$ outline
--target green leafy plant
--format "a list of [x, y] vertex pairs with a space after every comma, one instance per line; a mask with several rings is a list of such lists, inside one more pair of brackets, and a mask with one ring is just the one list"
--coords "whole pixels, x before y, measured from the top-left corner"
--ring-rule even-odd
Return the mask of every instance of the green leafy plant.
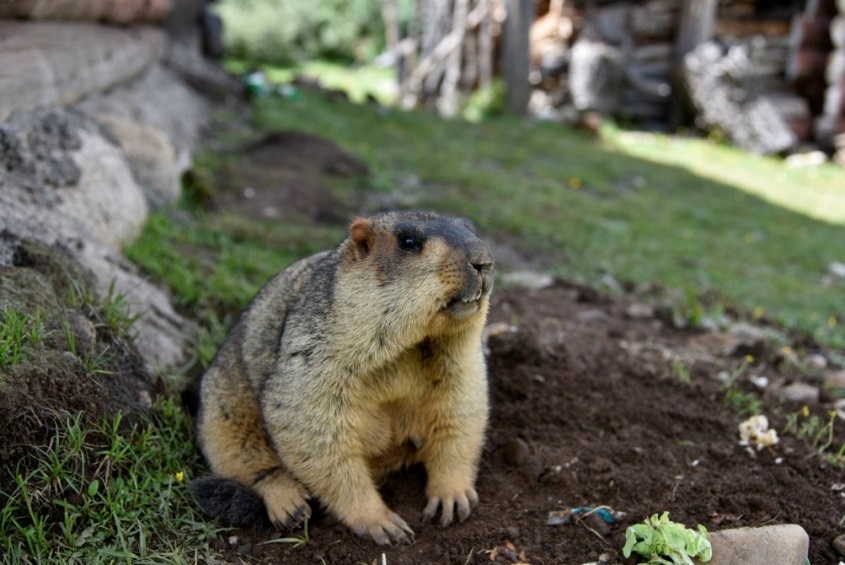
[[645, 519], [643, 523], [632, 525], [626, 530], [626, 542], [622, 552], [627, 559], [634, 552], [648, 558], [647, 565], [693, 565], [693, 557], [703, 562], [709, 561], [712, 557], [712, 547], [706, 536], [707, 532], [703, 525], [698, 525], [696, 530], [688, 529], [684, 525], [675, 523], [669, 520], [669, 512], [664, 512], [659, 518], [657, 514]]

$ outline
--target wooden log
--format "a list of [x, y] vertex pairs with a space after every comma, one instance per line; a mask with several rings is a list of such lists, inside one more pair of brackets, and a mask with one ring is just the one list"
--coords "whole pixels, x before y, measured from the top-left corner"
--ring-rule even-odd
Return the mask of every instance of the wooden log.
[[100, 21], [123, 24], [156, 22], [164, 19], [171, 12], [173, 0], [52, 0], [48, 1], [30, 0], [6, 0], [0, 4], [0, 18], [14, 18], [42, 20]]
[[0, 120], [4, 120], [13, 110], [51, 104], [67, 105], [87, 94], [105, 89], [138, 75], [151, 63], [163, 55], [167, 40], [161, 30], [147, 27], [124, 29], [88, 23], [68, 23], [0, 21], [0, 97]]
[[757, 19], [749, 20], [732, 19], [728, 20], [721, 19], [716, 22], [714, 33], [716, 37], [744, 37], [757, 35], [770, 36], [789, 36], [791, 23], [788, 20], [761, 20]]
[[743, 49], [735, 48], [725, 53], [722, 47], [709, 41], [687, 54], [681, 67], [681, 82], [698, 113], [697, 120], [703, 127], [712, 128], [716, 127], [726, 132], [729, 138], [740, 147], [752, 152], [762, 154], [780, 153], [793, 147], [797, 141], [795, 135], [775, 109], [756, 88], [753, 80], [749, 80], [751, 64]]

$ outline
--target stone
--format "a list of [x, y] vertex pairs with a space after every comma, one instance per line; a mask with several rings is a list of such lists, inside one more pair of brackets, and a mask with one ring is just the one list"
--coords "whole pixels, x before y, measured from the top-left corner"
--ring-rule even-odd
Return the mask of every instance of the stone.
[[122, 149], [136, 181], [143, 189], [149, 205], [153, 210], [166, 204], [176, 202], [181, 195], [181, 172], [178, 165], [174, 147], [163, 132], [150, 125], [108, 114], [99, 114], [93, 118], [103, 125], [116, 140]]
[[504, 286], [508, 286], [522, 288], [530, 290], [540, 290], [551, 286], [554, 282], [553, 276], [547, 274], [531, 271], [514, 271], [516, 272], [505, 273], [502, 277], [502, 282]]
[[144, 360], [146, 369], [152, 374], [184, 364], [188, 359], [188, 339], [198, 334], [198, 327], [175, 311], [167, 294], [144, 278], [137, 268], [121, 255], [90, 239], [84, 243], [80, 241], [68, 248], [69, 255], [94, 275], [96, 290], [101, 297], [122, 296], [128, 305], [130, 312], [139, 316], [131, 328], [135, 334], [135, 343]]
[[0, 166], [0, 224], [19, 237], [32, 237], [50, 245], [60, 238], [83, 237], [96, 239], [115, 250], [133, 241], [140, 232], [148, 216], [148, 208], [143, 192], [134, 180], [130, 169], [120, 150], [100, 133], [98, 126], [83, 116], [59, 108], [46, 107], [31, 111], [18, 111], [0, 126], [0, 138], [9, 149], [5, 151]]
[[[809, 535], [800, 525], [786, 524], [752, 528], [740, 528], [708, 533], [707, 538], [712, 543], [713, 557], [706, 565], [803, 565], [808, 556], [809, 544]], [[695, 560], [696, 565], [702, 562]]]
[[731, 325], [728, 330], [729, 342], [725, 347], [722, 353], [727, 356], [738, 357], [749, 355], [756, 357], [762, 354], [765, 348], [768, 338], [765, 332], [761, 329], [748, 323], [740, 322]]
[[85, 233], [116, 251], [135, 240], [143, 229], [149, 214], [149, 208], [142, 189], [137, 185], [127, 162], [119, 149], [103, 137], [92, 132], [82, 131], [81, 135], [83, 142], [81, 150], [73, 156], [82, 173], [77, 186], [62, 188], [62, 200], [55, 209], [55, 216], [74, 218], [84, 229]]
[[631, 303], [626, 309], [625, 313], [627, 317], [634, 319], [647, 319], [655, 317], [655, 309], [650, 305], [642, 303]]
[[826, 357], [817, 353], [807, 355], [804, 361], [805, 365], [810, 369], [818, 371], [827, 368], [828, 364]]
[[0, 19], [0, 56], [3, 72], [0, 76], [0, 120], [6, 119], [14, 110], [29, 109], [44, 105], [67, 105], [95, 92], [107, 89], [142, 73], [150, 64], [163, 56], [167, 40], [162, 30], [153, 27], [139, 26], [130, 29], [86, 23], [62, 22], [23, 22]]
[[605, 311], [597, 309], [592, 309], [579, 312], [577, 315], [578, 320], [587, 322], [606, 321], [610, 319], [610, 317]]
[[[21, 241], [31, 238], [49, 247], [60, 248], [93, 275], [95, 288], [101, 299], [123, 295], [133, 312], [141, 315], [133, 327], [137, 332], [136, 343], [150, 373], [184, 364], [187, 359], [187, 339], [197, 331], [193, 325], [174, 311], [166, 294], [145, 280], [134, 266], [120, 254], [121, 246], [130, 243], [140, 232], [148, 215], [147, 201], [120, 149], [102, 135], [99, 126], [81, 114], [50, 107], [17, 112], [0, 126], [0, 136], [12, 149], [4, 152], [0, 167], [0, 266], [11, 266]], [[76, 170], [71, 172], [66, 163], [73, 163]]]
[[845, 534], [841, 534], [843, 535], [838, 536], [834, 539], [832, 543], [834, 547], [839, 554], [841, 556], [845, 557]]
[[794, 382], [777, 390], [777, 394], [782, 398], [786, 400], [798, 403], [814, 403], [819, 401], [820, 391], [818, 387], [801, 382]]
[[161, 64], [154, 64], [141, 75], [105, 93], [92, 94], [76, 104], [75, 108], [90, 116], [110, 115], [148, 125], [165, 134], [175, 151], [175, 161], [180, 174], [190, 168], [195, 145], [200, 135], [200, 130], [207, 122], [211, 111], [209, 103], [181, 81], [178, 75]]
[[526, 463], [530, 454], [530, 450], [525, 442], [518, 438], [511, 438], [505, 445], [503, 449], [505, 458], [509, 465], [516, 467], [520, 467]]
[[823, 388], [828, 389], [836, 389], [845, 390], [845, 370], [838, 370], [840, 371], [835, 371], [825, 374], [823, 384]]

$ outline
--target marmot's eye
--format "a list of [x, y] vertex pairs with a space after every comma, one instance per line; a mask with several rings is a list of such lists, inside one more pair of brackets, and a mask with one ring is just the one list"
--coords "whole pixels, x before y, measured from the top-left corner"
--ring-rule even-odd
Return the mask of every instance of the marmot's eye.
[[422, 241], [411, 235], [407, 234], [400, 234], [398, 237], [398, 244], [400, 248], [405, 251], [414, 252], [420, 252], [423, 246]]

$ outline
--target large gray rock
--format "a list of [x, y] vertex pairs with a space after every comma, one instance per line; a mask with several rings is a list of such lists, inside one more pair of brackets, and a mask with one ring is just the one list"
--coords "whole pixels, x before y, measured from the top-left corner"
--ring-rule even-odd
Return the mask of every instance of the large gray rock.
[[19, 111], [0, 126], [0, 143], [3, 147], [0, 171], [0, 225], [20, 237], [33, 237], [47, 242], [70, 237], [95, 239], [116, 251], [136, 238], [148, 217], [148, 206], [142, 190], [135, 182], [128, 164], [119, 149], [102, 135], [97, 125], [77, 113], [54, 108], [41, 108], [31, 112]]
[[712, 560], [706, 563], [710, 565], [803, 565], [808, 556], [809, 544], [809, 536], [800, 525], [774, 525], [764, 527], [731, 529], [708, 533], [707, 538], [712, 543], [713, 555]]
[[143, 190], [152, 209], [177, 201], [181, 193], [181, 175], [183, 171], [177, 162], [176, 151], [168, 138], [162, 131], [143, 123], [108, 114], [99, 114], [93, 117], [103, 125], [119, 144], [137, 182]]
[[92, 23], [48, 22], [24, 22], [0, 19], [0, 120], [4, 120], [16, 109], [29, 109], [44, 105], [66, 105], [74, 102], [86, 95], [112, 87], [142, 73], [148, 66], [162, 57], [166, 47], [166, 37], [161, 30], [150, 27], [137, 27], [130, 29], [104, 26]]
[[107, 92], [91, 94], [74, 107], [93, 118], [108, 116], [146, 125], [163, 133], [169, 141], [174, 151], [177, 170], [184, 171], [191, 166], [193, 151], [202, 127], [207, 123], [211, 110], [210, 104], [185, 84], [176, 73], [160, 64], [155, 64], [139, 77]]
[[137, 184], [121, 149], [109, 139], [96, 123], [77, 112], [54, 108], [17, 112], [0, 126], [0, 266], [11, 266], [22, 239], [34, 239], [48, 246], [59, 246], [92, 274], [99, 296], [103, 299], [121, 296], [140, 317], [135, 326], [137, 344], [150, 371], [176, 366], [187, 360], [186, 339], [195, 332], [193, 326], [174, 311], [164, 293], [143, 279], [137, 271], [120, 253], [121, 246], [131, 242], [140, 233], [148, 214], [147, 201], [142, 190]]

